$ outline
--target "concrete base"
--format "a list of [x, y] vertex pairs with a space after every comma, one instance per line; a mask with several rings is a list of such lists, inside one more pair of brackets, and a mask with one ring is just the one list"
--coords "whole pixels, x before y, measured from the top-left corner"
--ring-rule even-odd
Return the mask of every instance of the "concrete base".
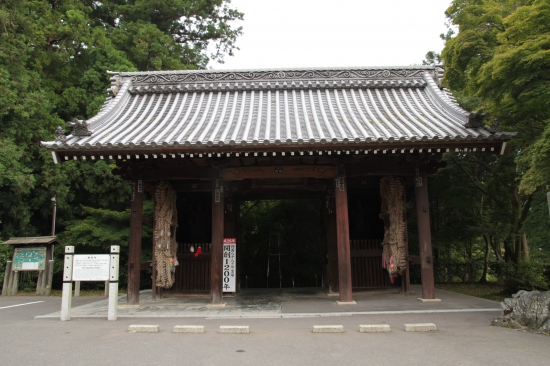
[[418, 323], [416, 324], [404, 324], [405, 326], [405, 331], [408, 332], [418, 332], [433, 331], [437, 330], [435, 324], [431, 323]]
[[434, 299], [427, 299], [419, 298], [417, 299], [423, 302], [441, 302], [441, 299], [436, 298]]
[[216, 309], [225, 308], [227, 304], [228, 303], [223, 303], [219, 304], [209, 304], [206, 306], [207, 308]]
[[352, 301], [348, 302], [337, 301], [337, 304], [340, 305], [356, 305], [356, 301]]
[[250, 333], [249, 326], [220, 326], [218, 333], [227, 334], [246, 334]]
[[313, 328], [312, 333], [344, 333], [344, 329], [342, 325], [314, 325]]
[[118, 308], [121, 309], [134, 309], [138, 308], [143, 305], [141, 304], [138, 304], [134, 305], [118, 305]]
[[130, 325], [128, 329], [129, 334], [130, 333], [156, 333], [160, 331], [160, 326], [158, 325]]
[[204, 326], [196, 325], [175, 325], [173, 329], [173, 333], [204, 333]]
[[376, 325], [360, 325], [359, 328], [359, 332], [371, 333], [384, 332], [390, 332], [391, 330], [389, 325], [387, 324], [380, 324]]

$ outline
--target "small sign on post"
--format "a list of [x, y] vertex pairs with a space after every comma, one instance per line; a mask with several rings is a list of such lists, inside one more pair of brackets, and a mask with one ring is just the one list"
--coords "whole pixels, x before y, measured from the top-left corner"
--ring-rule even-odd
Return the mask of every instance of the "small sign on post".
[[223, 243], [223, 272], [222, 276], [223, 282], [223, 292], [236, 292], [236, 238], [224, 238]]

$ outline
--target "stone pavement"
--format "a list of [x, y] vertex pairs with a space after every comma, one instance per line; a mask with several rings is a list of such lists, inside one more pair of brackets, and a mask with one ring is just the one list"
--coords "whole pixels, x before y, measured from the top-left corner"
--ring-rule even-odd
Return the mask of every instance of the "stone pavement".
[[[140, 292], [140, 306], [126, 306], [126, 296], [119, 296], [118, 318], [127, 318], [264, 318], [321, 317], [385, 314], [406, 314], [499, 311], [501, 306], [497, 302], [437, 289], [436, 295], [442, 302], [424, 302], [417, 300], [421, 295], [421, 286], [412, 286], [411, 296], [407, 296], [399, 293], [397, 289], [356, 291], [353, 295], [356, 305], [337, 305], [338, 296], [330, 296], [320, 288], [249, 289], [241, 291], [234, 296], [224, 297], [225, 308], [209, 308], [209, 294], [182, 295], [153, 300], [149, 289]], [[71, 311], [71, 318], [107, 318], [107, 298], [95, 302], [73, 307]], [[36, 318], [60, 318], [60, 311], [48, 314], [36, 316]]]

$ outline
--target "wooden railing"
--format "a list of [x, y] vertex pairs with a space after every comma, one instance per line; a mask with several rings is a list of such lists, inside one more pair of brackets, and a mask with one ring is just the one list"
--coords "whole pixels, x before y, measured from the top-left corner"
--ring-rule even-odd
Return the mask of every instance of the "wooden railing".
[[357, 288], [366, 288], [387, 287], [391, 286], [387, 270], [382, 268], [382, 248], [381, 244], [382, 240], [378, 239], [364, 239], [362, 240], [350, 240], [351, 269], [352, 273], [352, 287]]

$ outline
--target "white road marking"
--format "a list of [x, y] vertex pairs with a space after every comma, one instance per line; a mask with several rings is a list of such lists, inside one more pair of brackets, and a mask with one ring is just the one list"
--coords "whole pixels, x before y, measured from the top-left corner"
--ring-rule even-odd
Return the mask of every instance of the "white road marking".
[[38, 301], [34, 302], [26, 303], [14, 305], [2, 307], [0, 307], [0, 309], [4, 309], [9, 308], [21, 306], [33, 304], [45, 302], [46, 301]]

